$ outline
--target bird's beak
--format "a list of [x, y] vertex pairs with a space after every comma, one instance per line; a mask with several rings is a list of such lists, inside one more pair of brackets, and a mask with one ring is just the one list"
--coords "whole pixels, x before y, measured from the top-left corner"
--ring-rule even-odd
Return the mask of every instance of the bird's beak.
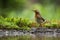
[[35, 9], [31, 10], [35, 12], [36, 10]]
[[32, 11], [34, 11], [33, 9]]

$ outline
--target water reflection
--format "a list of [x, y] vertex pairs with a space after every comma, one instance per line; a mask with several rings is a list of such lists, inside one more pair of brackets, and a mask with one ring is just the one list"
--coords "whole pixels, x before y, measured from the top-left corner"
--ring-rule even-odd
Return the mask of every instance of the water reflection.
[[60, 40], [60, 32], [59, 34], [60, 30], [56, 31], [55, 32], [55, 28], [54, 30], [49, 30], [51, 29], [45, 30], [46, 29], [42, 30], [38, 30], [34, 32], [35, 31], [29, 31], [31, 32], [25, 31], [18, 30], [20, 31], [14, 30], [3, 30], [5, 31], [0, 30], [0, 40]]
[[[58, 35], [54, 36], [51, 34], [45, 34], [47, 35], [39, 33], [35, 34], [30, 34], [29, 33], [19, 36], [13, 36], [15, 37], [11, 36], [5, 37], [0, 37], [0, 40], [60, 40], [60, 37]], [[60, 35], [60, 34], [59, 33], [59, 35]]]

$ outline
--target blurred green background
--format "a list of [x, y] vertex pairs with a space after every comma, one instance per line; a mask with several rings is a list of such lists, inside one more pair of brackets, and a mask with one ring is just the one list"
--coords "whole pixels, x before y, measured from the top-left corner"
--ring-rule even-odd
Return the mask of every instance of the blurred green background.
[[44, 18], [47, 20], [60, 20], [60, 0], [0, 0], [0, 16], [7, 17], [11, 17], [9, 18], [14, 17], [28, 18], [32, 20], [34, 19], [34, 12], [31, 10], [36, 9], [41, 13], [41, 14], [43, 17]]

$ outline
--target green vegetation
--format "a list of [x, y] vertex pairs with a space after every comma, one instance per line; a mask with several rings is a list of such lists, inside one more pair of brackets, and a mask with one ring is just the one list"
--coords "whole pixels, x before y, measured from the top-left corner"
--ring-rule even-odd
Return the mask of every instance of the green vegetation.
[[47, 23], [46, 23], [43, 25], [47, 28], [60, 28], [60, 21], [56, 20], [52, 20], [54, 21], [51, 21]]
[[[17, 17], [7, 18], [3, 18], [1, 15], [0, 17], [0, 29], [4, 29], [11, 30], [15, 29], [16, 30], [30, 30], [31, 27], [37, 27], [35, 28], [39, 27], [39, 23], [38, 25], [36, 22], [34, 22], [31, 20], [24, 18], [26, 19]], [[57, 21], [51, 21], [50, 23], [48, 22], [49, 23], [46, 22], [45, 24], [41, 24], [45, 26], [42, 27], [51, 28], [60, 28], [60, 23]]]
[[[13, 18], [15, 17], [11, 18], [3, 18], [1, 15], [0, 18], [0, 29], [6, 29], [11, 30], [12, 29], [21, 30], [25, 29], [23, 30], [30, 30], [30, 28], [34, 26], [32, 21], [31, 21], [28, 19], [18, 18], [20, 17]], [[36, 24], [35, 27], [37, 26]]]

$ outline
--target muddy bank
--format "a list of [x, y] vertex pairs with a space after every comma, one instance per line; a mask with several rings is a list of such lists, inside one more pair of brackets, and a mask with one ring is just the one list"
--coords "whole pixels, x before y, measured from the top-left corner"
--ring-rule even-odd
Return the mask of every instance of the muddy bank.
[[26, 30], [0, 30], [0, 37], [3, 36], [16, 36], [25, 35], [29, 34], [30, 35], [34, 35], [47, 36], [60, 36], [60, 29], [51, 29], [45, 28], [41, 28], [35, 29], [37, 28], [30, 28], [32, 29], [28, 31]]

